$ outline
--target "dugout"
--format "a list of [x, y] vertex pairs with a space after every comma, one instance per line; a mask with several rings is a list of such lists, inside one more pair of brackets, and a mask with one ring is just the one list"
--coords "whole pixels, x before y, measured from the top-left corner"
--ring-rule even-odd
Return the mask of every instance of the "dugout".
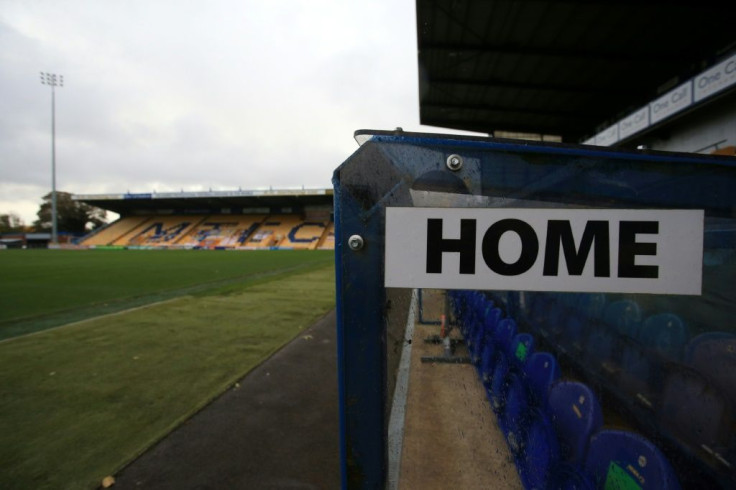
[[[736, 303], [731, 285], [736, 271], [736, 223], [733, 216], [736, 163], [729, 157], [662, 152], [634, 152], [587, 146], [388, 131], [358, 131], [359, 149], [334, 173], [342, 465], [344, 488], [395, 488], [459, 484], [478, 489], [504, 482], [511, 488], [602, 488], [613, 483], [628, 488], [730, 488], [734, 482], [734, 345], [736, 334], [730, 323]], [[516, 466], [490, 463], [494, 452]]]

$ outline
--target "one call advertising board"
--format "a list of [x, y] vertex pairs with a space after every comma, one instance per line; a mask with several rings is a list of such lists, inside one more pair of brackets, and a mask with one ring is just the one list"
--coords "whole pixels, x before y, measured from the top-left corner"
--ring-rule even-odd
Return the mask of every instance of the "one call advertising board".
[[608, 209], [415, 208], [387, 207], [386, 212], [385, 247], [385, 287], [577, 292], [638, 293], [690, 295], [701, 295], [704, 215], [702, 210]]
[[620, 139], [624, 139], [647, 128], [649, 124], [649, 107], [647, 106], [631, 114], [619, 122], [619, 135]]
[[661, 121], [682, 110], [688, 107], [692, 104], [693, 98], [692, 81], [688, 81], [659, 98], [649, 104], [650, 110], [650, 120], [652, 124]]
[[731, 86], [736, 84], [736, 53], [734, 55], [697, 76], [694, 80], [694, 98], [696, 102], [702, 100]]

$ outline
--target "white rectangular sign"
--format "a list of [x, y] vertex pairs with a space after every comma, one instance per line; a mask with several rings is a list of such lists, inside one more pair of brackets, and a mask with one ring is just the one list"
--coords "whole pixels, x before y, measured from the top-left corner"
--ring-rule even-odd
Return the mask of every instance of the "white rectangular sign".
[[648, 127], [649, 123], [649, 107], [646, 106], [628, 116], [620, 121], [619, 122], [619, 135], [620, 139], [624, 139]]
[[601, 146], [610, 146], [614, 144], [619, 141], [619, 135], [618, 124], [610, 126], [596, 136], [596, 145]]
[[650, 112], [650, 122], [653, 124], [667, 118], [676, 113], [688, 107], [692, 104], [692, 81], [688, 81], [659, 98], [649, 104]]
[[694, 78], [694, 100], [697, 102], [706, 98], [727, 88], [736, 83], [736, 53], [734, 55], [702, 73]]
[[390, 207], [386, 209], [385, 250], [385, 287], [537, 291], [606, 292], [701, 295], [704, 215], [703, 210], [560, 209], [458, 208], [412, 208]]

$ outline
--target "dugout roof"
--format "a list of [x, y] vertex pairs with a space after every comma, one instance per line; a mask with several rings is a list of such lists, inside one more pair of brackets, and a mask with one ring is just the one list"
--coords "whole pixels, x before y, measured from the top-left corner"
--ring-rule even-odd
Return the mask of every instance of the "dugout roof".
[[644, 105], [678, 84], [717, 62], [736, 47], [732, 16], [726, 11], [723, 2], [705, 1], [640, 1], [434, 0], [417, 0], [417, 20], [420, 110], [420, 122], [426, 125], [494, 134], [496, 130], [559, 135], [566, 141], [576, 143], [594, 134], [608, 123]]
[[236, 212], [241, 209], [250, 209], [265, 208], [283, 210], [289, 208], [296, 210], [309, 206], [332, 206], [333, 189], [303, 189], [301, 190], [246, 190], [224, 191], [192, 192], [142, 193], [75, 195], [72, 199], [123, 215], [169, 211], [187, 213], [216, 213], [226, 209]]

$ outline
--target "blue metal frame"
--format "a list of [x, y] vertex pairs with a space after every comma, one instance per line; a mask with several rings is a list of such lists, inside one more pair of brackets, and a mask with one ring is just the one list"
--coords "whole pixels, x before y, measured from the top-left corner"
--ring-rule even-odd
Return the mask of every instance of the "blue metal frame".
[[[453, 153], [461, 153], [480, 163], [478, 173], [466, 176], [465, 183], [518, 202], [528, 199], [606, 208], [623, 206], [701, 208], [704, 201], [711, 206], [705, 217], [729, 217], [736, 200], [732, 195], [736, 185], [736, 158], [657, 152], [632, 152], [602, 149], [596, 147], [541, 144], [482, 138], [370, 131], [355, 133], [369, 138], [334, 174], [335, 242], [340, 413], [340, 456], [342, 468], [342, 487], [346, 489], [384, 488], [387, 468], [387, 405], [391, 396], [387, 391], [386, 312], [389, 307], [384, 286], [384, 242], [386, 206], [412, 206], [410, 189], [418, 178], [429, 173], [446, 172], [444, 157]], [[718, 241], [735, 247], [736, 229], [718, 229]], [[361, 235], [365, 245], [361, 250], [351, 250], [346, 244], [352, 235]]]

